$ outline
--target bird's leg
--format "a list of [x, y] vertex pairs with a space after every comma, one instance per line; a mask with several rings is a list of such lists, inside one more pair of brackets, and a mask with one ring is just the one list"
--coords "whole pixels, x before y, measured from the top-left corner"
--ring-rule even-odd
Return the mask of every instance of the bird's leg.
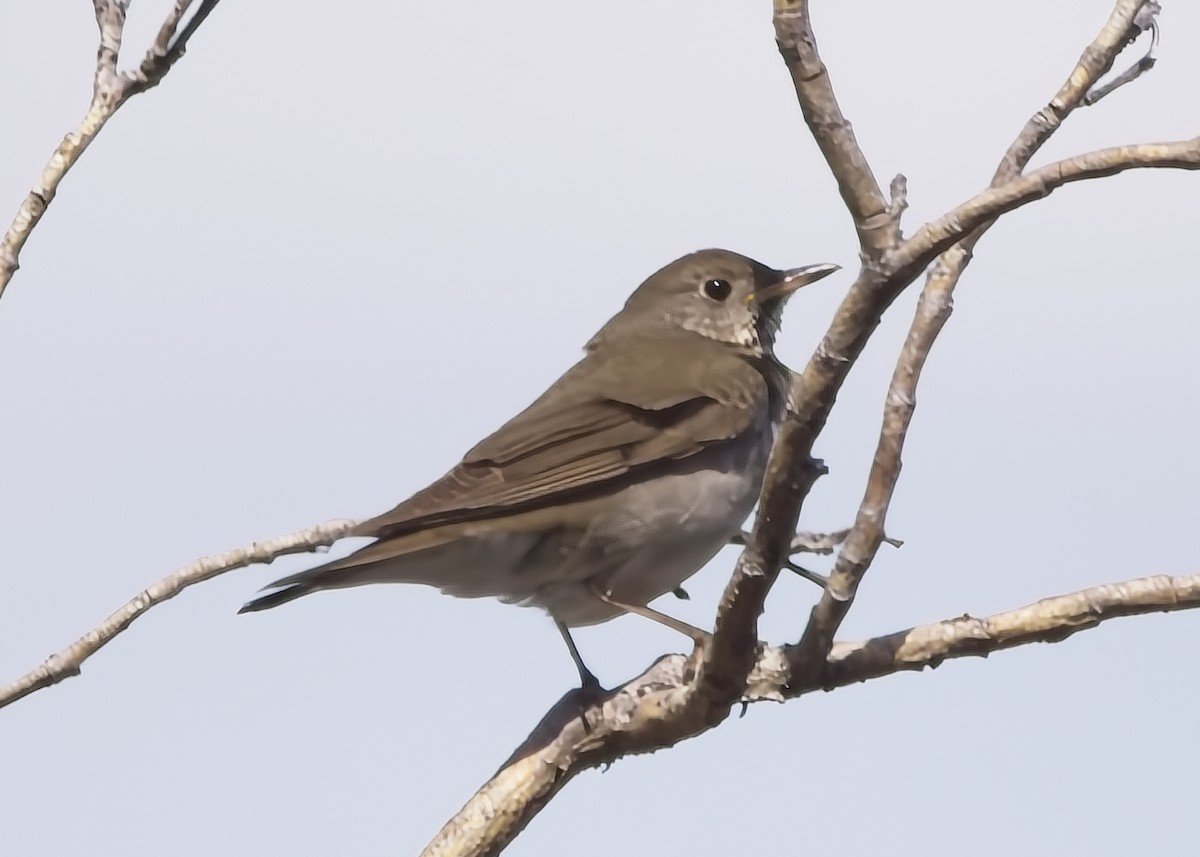
[[802, 567], [790, 560], [786, 560], [783, 567], [823, 589], [828, 585], [829, 579], [828, 577]]
[[629, 613], [642, 616], [672, 629], [690, 638], [698, 645], [705, 645], [711, 637], [709, 633], [651, 608], [647, 606], [627, 604], [614, 599], [600, 587], [594, 585], [593, 593], [605, 603]]
[[568, 648], [580, 676], [582, 690], [587, 694], [597, 693], [602, 690], [599, 680], [588, 668], [583, 661], [568, 628], [563, 622], [555, 620], [555, 624]]

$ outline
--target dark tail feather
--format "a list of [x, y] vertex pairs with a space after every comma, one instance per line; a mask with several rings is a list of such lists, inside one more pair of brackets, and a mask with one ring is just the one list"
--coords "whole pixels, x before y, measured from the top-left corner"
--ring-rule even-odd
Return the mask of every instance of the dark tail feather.
[[249, 601], [239, 609], [238, 614], [261, 611], [275, 607], [291, 601], [315, 591], [317, 591], [318, 587], [305, 584], [294, 584], [274, 591]]

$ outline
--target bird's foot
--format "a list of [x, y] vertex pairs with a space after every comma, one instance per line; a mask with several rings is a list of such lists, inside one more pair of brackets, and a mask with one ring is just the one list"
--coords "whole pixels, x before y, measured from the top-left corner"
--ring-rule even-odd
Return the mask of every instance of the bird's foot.
[[580, 687], [571, 692], [574, 696], [574, 700], [578, 706], [578, 714], [580, 722], [585, 732], [590, 734], [593, 729], [588, 718], [588, 712], [602, 701], [608, 692], [603, 688], [595, 677], [589, 673], [590, 680], [585, 680]]

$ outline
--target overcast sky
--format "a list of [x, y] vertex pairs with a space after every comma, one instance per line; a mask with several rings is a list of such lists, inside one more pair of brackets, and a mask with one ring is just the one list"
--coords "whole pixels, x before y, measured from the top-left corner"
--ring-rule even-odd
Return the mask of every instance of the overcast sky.
[[[437, 476], [550, 383], [645, 276], [685, 251], [724, 245], [778, 267], [833, 261], [849, 268], [791, 301], [778, 352], [802, 367], [854, 274], [854, 231], [798, 111], [763, 2], [256, 3], [226, 0], [161, 87], [128, 103], [66, 180], [0, 304], [0, 683], [68, 644], [149, 583], [193, 559], [332, 518], [378, 514]], [[551, 622], [539, 612], [403, 586], [325, 593], [265, 614], [234, 615], [263, 583], [315, 562], [304, 556], [228, 574], [152, 611], [68, 681], [0, 711], [0, 785], [5, 855], [416, 854], [577, 678]], [[928, 366], [887, 530], [907, 544], [880, 552], [843, 631], [854, 638], [966, 613], [981, 615], [1105, 581], [1197, 570], [1197, 175], [1160, 170], [1073, 186], [1006, 218], [981, 244]], [[507, 852], [516, 855], [795, 853], [848, 856], [970, 850], [972, 854], [1183, 854], [1195, 849], [1198, 612], [1122, 619], [1058, 645], [1031, 647], [749, 711], [694, 742], [578, 777]], [[1109, 0], [975, 2], [815, 3], [819, 42], [846, 111], [881, 182], [902, 170], [909, 178], [908, 231], [981, 189], [1014, 133], [1052, 95], [1111, 10]], [[96, 34], [89, 3], [0, 4], [0, 70], [7, 81], [0, 146], [0, 219], [6, 221], [89, 98]], [[1160, 63], [1147, 78], [1074, 117], [1037, 162], [1111, 144], [1191, 137], [1200, 132], [1200, 6], [1166, 2]], [[916, 297], [902, 297], [855, 370], [816, 449], [832, 469], [805, 506], [804, 529], [838, 528], [852, 521], [874, 449], [884, 391]], [[684, 643], [671, 632], [632, 616], [578, 634], [586, 661], [611, 686]], [[773, 591], [761, 632], [774, 643], [797, 639], [816, 590], [787, 577]], [[693, 600], [664, 604], [683, 619], [707, 626], [737, 553], [730, 548], [688, 584]], [[134, 3], [126, 64], [142, 53], [169, 2]]]

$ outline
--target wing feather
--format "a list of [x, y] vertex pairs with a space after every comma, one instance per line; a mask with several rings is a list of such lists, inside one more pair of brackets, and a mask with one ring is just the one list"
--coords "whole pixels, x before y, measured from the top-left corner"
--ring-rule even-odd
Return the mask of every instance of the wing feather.
[[769, 390], [760, 368], [745, 355], [717, 349], [689, 333], [690, 338], [638, 348], [636, 343], [600, 361], [592, 354], [572, 368], [538, 400], [467, 453], [463, 460], [446, 475], [385, 514], [361, 524], [354, 534], [388, 538], [431, 526], [492, 517], [498, 509], [527, 510], [583, 497], [646, 468], [692, 455], [712, 444], [736, 437], [756, 422], [768, 406]]

